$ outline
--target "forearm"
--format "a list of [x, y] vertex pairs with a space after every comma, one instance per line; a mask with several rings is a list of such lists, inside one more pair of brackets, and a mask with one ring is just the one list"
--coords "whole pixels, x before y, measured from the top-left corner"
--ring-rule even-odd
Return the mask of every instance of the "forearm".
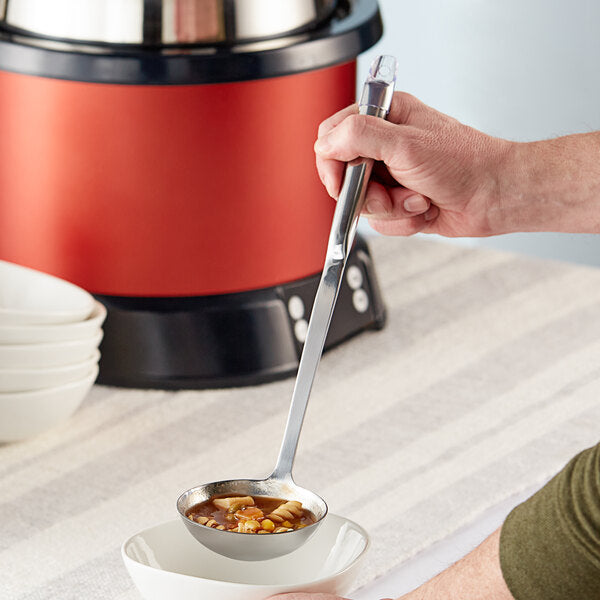
[[504, 581], [500, 568], [499, 553], [499, 546], [500, 530], [497, 530], [478, 547], [462, 559], [422, 586], [407, 595], [403, 596], [401, 600], [514, 600]]
[[514, 143], [500, 168], [496, 219], [502, 223], [499, 232], [542, 231], [600, 233], [600, 131], [586, 134], [577, 134], [544, 141], [525, 143]]

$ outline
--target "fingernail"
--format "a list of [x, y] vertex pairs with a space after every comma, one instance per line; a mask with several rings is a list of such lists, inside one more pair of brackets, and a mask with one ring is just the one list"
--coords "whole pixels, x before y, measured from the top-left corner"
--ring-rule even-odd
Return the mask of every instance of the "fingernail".
[[326, 137], [322, 137], [317, 139], [314, 145], [314, 148], [315, 152], [319, 153], [323, 153], [327, 152], [330, 148], [330, 145]]
[[377, 198], [371, 198], [367, 203], [365, 207], [365, 211], [370, 214], [374, 215], [387, 213], [387, 208], [381, 200]]
[[419, 195], [412, 195], [404, 200], [404, 209], [408, 212], [420, 213], [425, 212], [428, 208], [428, 203], [426, 199]]

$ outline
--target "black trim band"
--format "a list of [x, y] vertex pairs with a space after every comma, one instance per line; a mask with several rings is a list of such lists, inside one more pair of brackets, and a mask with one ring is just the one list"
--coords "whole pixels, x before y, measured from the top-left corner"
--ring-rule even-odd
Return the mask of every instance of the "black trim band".
[[[270, 288], [224, 295], [177, 298], [144, 298], [96, 296], [108, 309], [101, 350], [99, 383], [130, 387], [176, 389], [196, 389], [252, 385], [288, 377], [296, 372], [303, 347], [297, 332], [307, 323], [320, 277], [318, 273], [310, 277]], [[348, 260], [347, 271], [352, 268], [361, 274], [358, 291], [345, 277], [341, 287], [325, 346], [328, 349], [367, 329], [381, 329], [385, 322], [385, 309], [366, 243], [359, 236]], [[288, 307], [292, 297], [304, 307], [300, 314]], [[357, 303], [356, 293], [361, 296], [362, 306]]]

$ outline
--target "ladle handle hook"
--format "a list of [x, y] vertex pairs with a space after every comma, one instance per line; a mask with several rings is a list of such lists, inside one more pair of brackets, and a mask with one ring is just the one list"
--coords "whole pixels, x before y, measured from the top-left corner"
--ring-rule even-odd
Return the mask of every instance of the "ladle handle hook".
[[[298, 442], [313, 382], [322, 353], [347, 259], [352, 246], [360, 213], [364, 203], [367, 185], [373, 165], [372, 159], [358, 158], [347, 164], [341, 191], [337, 203], [333, 218], [323, 272], [317, 290], [303, 350], [301, 357], [284, 435], [276, 466], [270, 478], [292, 480], [292, 470]], [[359, 113], [382, 118], [386, 117], [390, 109], [396, 74], [396, 58], [389, 56], [379, 56], [373, 63], [363, 89], [359, 104]]]

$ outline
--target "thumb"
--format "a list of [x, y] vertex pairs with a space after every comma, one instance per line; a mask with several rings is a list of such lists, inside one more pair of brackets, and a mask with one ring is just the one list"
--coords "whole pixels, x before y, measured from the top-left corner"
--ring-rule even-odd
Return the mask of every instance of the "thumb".
[[380, 118], [366, 115], [354, 114], [347, 117], [332, 129], [318, 138], [315, 144], [315, 152], [323, 158], [347, 162], [359, 157], [370, 158], [388, 163], [392, 158], [402, 140], [405, 131], [408, 127], [391, 123]]

